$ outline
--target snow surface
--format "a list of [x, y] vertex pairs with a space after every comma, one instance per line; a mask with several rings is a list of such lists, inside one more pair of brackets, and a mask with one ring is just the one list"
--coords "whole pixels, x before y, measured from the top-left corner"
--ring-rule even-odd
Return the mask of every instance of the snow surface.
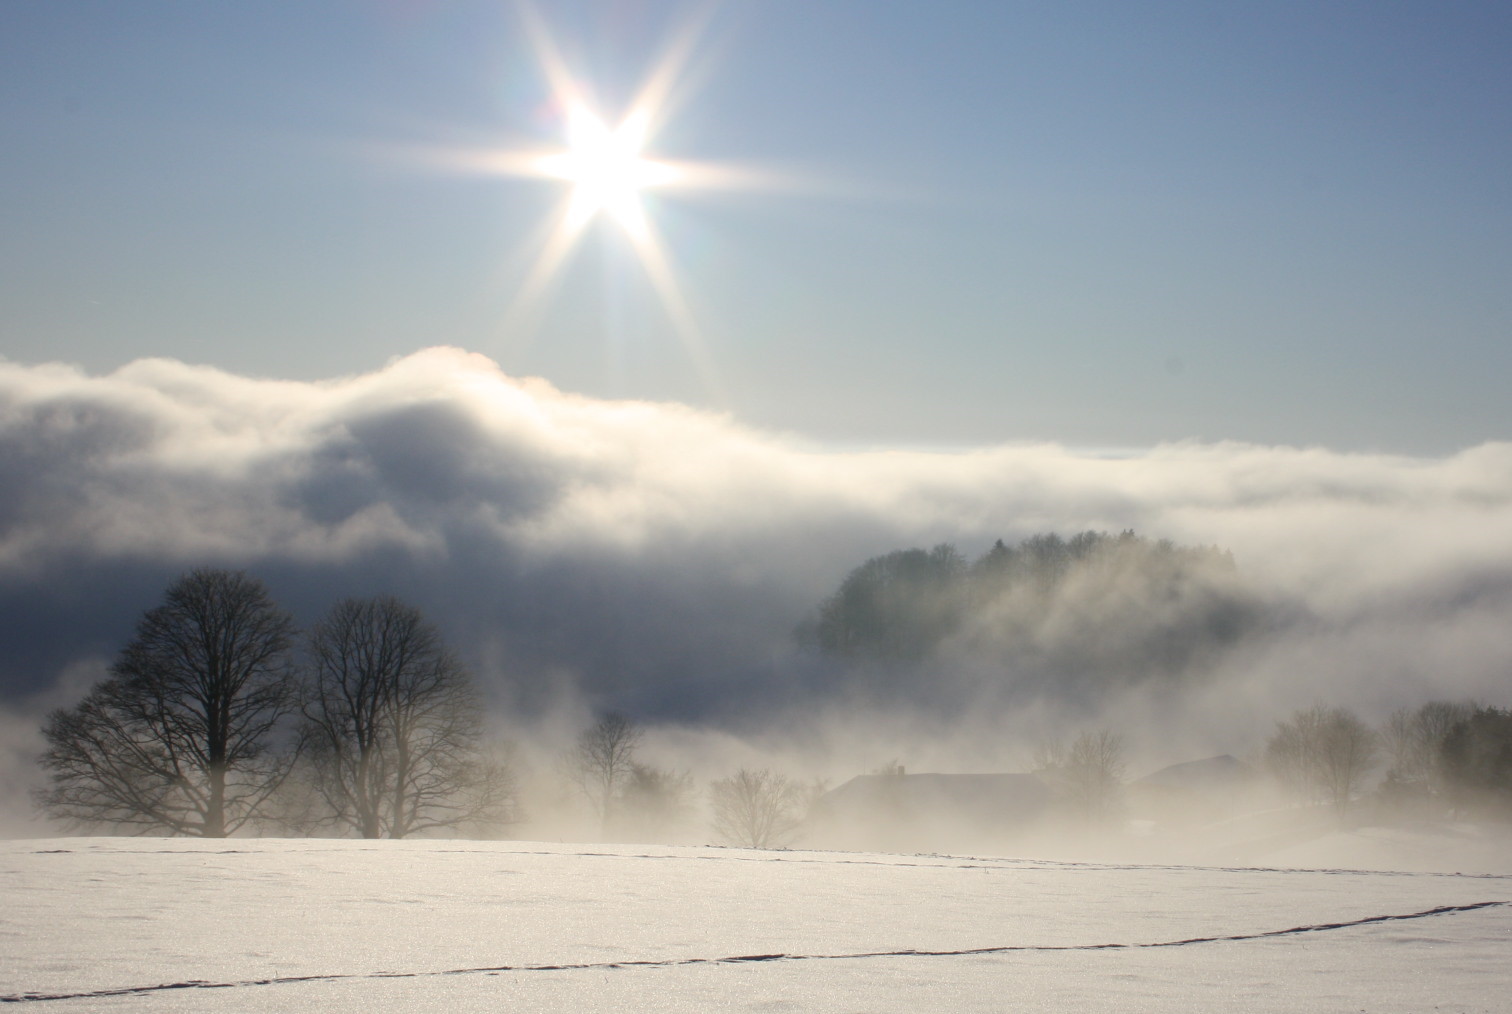
[[52, 1011], [477, 1011], [1120, 1011], [1504, 1011], [1512, 998], [1512, 858], [1498, 872], [1458, 873], [1201, 865], [1171, 866], [930, 855], [451, 841], [381, 842], [255, 839], [68, 838], [0, 842], [0, 999]]

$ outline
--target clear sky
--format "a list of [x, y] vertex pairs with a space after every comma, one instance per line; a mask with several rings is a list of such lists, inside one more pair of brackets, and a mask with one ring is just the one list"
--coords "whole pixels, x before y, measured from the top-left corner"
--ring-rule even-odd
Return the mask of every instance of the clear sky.
[[624, 234], [606, 217], [591, 222], [548, 288], [522, 315], [520, 298], [565, 183], [456, 169], [448, 155], [560, 147], [565, 124], [519, 8], [497, 0], [331, 0], [234, 4], [9, 0], [0, 15], [0, 354], [24, 364], [59, 358], [101, 372], [146, 355], [165, 355], [263, 377], [316, 378], [366, 371], [427, 344], [459, 345], [583, 395], [671, 400], [728, 410], [736, 420], [843, 445], [967, 446], [1043, 438], [1085, 447], [1136, 447], [1193, 437], [1437, 454], [1512, 435], [1512, 7], [1491, 2], [907, 3], [876, 0], [734, 0], [711, 7], [643, 0], [540, 3], [538, 13], [569, 71], [617, 118], [681, 32], [701, 23], [646, 155], [747, 170], [761, 187], [648, 191], [647, 211], [688, 312], [682, 330]]

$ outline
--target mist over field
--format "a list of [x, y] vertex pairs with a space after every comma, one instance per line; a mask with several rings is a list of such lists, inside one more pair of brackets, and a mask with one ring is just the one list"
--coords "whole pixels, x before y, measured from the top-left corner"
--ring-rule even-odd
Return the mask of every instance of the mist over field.
[[0, 11], [0, 669], [0, 1001], [67, 1012], [899, 1012], [1490, 1012], [1512, 995], [1512, 286], [1512, 4], [925, 4], [760, 0], [481, 0], [209, 4], [52, 0]]
[[[595, 711], [621, 710], [653, 732], [646, 747], [664, 763], [717, 769], [769, 757], [840, 779], [897, 759], [915, 770], [1024, 770], [1035, 732], [1114, 724], [1129, 741], [1132, 773], [1209, 754], [1252, 752], [1284, 713], [1321, 702], [1354, 708], [1371, 721], [1434, 697], [1505, 704], [1512, 645], [1504, 635], [1512, 596], [1512, 444], [1484, 444], [1441, 459], [1333, 452], [1327, 449], [1186, 443], [1115, 455], [1044, 444], [957, 451], [834, 450], [674, 404], [594, 400], [506, 374], [484, 356], [434, 347], [361, 375], [308, 383], [246, 377], [166, 359], [145, 359], [98, 377], [68, 366], [0, 363], [0, 659], [7, 784], [32, 784], [40, 715], [74, 701], [96, 680], [171, 579], [196, 566], [247, 569], [306, 625], [338, 598], [392, 593], [422, 609], [476, 673], [493, 721], [522, 741], [559, 739]], [[800, 635], [851, 572], [875, 556], [951, 543], [965, 563], [1039, 535], [1128, 532], [1232, 560], [1159, 606], [1145, 576], [1069, 581], [1018, 627], [987, 609], [912, 659], [845, 658], [817, 650]], [[1192, 603], [1217, 597], [1242, 609], [1243, 623], [1171, 663], [1136, 632], [1192, 621]], [[26, 809], [18, 788], [7, 807]]]

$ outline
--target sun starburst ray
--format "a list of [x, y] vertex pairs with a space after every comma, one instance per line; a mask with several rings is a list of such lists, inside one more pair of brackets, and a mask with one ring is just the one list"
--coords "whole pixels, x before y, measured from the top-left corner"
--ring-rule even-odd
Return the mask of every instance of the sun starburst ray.
[[535, 178], [565, 185], [565, 190], [540, 233], [520, 249], [529, 251], [529, 265], [504, 311], [500, 333], [518, 352], [529, 340], [551, 289], [595, 223], [610, 225], [623, 235], [673, 331], [709, 394], [718, 402], [724, 402], [707, 342], [643, 195], [649, 190], [726, 189], [765, 188], [769, 183], [761, 174], [737, 167], [666, 160], [647, 153], [656, 132], [685, 88], [687, 71], [712, 8], [706, 8], [679, 27], [618, 120], [603, 117], [590, 91], [573, 72], [540, 14], [527, 4], [520, 7], [525, 28], [562, 125], [562, 144], [548, 150], [431, 151], [429, 155], [460, 171]]

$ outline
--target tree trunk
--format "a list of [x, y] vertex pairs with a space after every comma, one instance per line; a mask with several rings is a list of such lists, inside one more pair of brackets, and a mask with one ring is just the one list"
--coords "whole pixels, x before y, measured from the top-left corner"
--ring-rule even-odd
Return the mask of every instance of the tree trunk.
[[203, 836], [209, 838], [226, 838], [225, 788], [226, 778], [226, 769], [224, 764], [216, 764], [211, 766], [208, 772], [208, 797], [205, 813]]

